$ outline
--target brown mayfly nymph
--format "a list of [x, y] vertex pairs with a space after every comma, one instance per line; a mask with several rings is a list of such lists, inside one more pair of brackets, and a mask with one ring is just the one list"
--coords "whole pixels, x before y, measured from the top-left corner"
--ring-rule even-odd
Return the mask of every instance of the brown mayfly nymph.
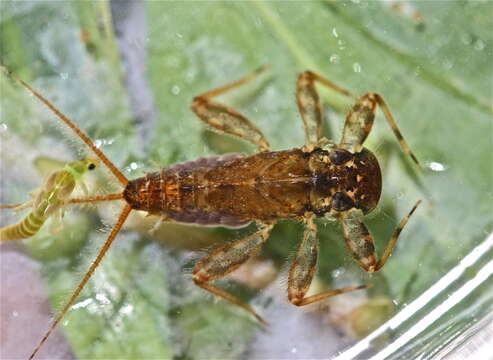
[[[357, 97], [326, 79], [310, 71], [302, 72], [297, 79], [296, 96], [305, 131], [305, 146], [291, 150], [271, 151], [268, 141], [257, 127], [235, 110], [211, 99], [254, 79], [264, 68], [259, 69], [250, 75], [226, 86], [206, 92], [194, 98], [191, 107], [201, 120], [221, 132], [240, 137], [258, 146], [259, 152], [250, 156], [237, 154], [209, 157], [176, 165], [129, 181], [76, 125], [45, 98], [23, 81], [2, 67], [3, 72], [13, 78], [43, 103], [77, 135], [109, 169], [124, 189], [121, 193], [67, 200], [67, 203], [76, 203], [123, 200], [125, 205], [102, 248], [81, 281], [32, 354], [32, 359], [80, 293], [96, 269], [132, 210], [141, 210], [160, 217], [164, 220], [212, 226], [239, 227], [255, 222], [258, 228], [253, 234], [213, 251], [196, 263], [192, 273], [193, 282], [203, 289], [243, 308], [262, 322], [266, 323], [254, 309], [229, 293], [211, 284], [235, 270], [258, 252], [275, 224], [279, 219], [291, 219], [305, 224], [303, 240], [296, 253], [288, 275], [288, 299], [293, 305], [304, 306], [340, 294], [369, 287], [364, 285], [329, 290], [305, 298], [315, 272], [318, 253], [317, 228], [313, 220], [317, 217], [333, 218], [340, 222], [347, 249], [361, 268], [368, 272], [378, 271], [388, 259], [402, 230], [420, 202], [403, 218], [392, 235], [380, 259], [377, 256], [372, 238], [362, 219], [378, 205], [382, 185], [381, 172], [377, 159], [363, 144], [371, 130], [378, 105], [405, 153], [419, 166], [418, 161], [407, 145], [382, 97], [374, 92]], [[347, 114], [340, 142], [335, 143], [321, 137], [322, 111], [315, 87], [316, 83], [355, 99], [355, 104]]]

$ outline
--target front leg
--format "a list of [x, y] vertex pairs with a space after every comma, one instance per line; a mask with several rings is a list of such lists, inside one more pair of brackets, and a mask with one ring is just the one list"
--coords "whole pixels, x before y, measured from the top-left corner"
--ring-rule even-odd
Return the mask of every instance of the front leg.
[[372, 128], [375, 116], [376, 105], [379, 105], [392, 131], [396, 137], [403, 151], [410, 156], [417, 166], [421, 168], [420, 164], [413, 152], [412, 152], [397, 126], [397, 125], [387, 105], [381, 96], [375, 93], [369, 93], [360, 97], [352, 108], [347, 116], [344, 127], [340, 146], [353, 153], [361, 151], [363, 144]]
[[339, 87], [316, 73], [309, 71], [304, 71], [298, 77], [296, 89], [296, 97], [299, 111], [303, 120], [305, 131], [305, 144], [308, 150], [312, 150], [318, 143], [321, 137], [322, 119], [322, 113], [318, 94], [315, 87], [315, 81], [321, 85], [331, 88], [344, 95], [349, 96], [353, 96], [349, 92]]
[[322, 119], [321, 109], [318, 95], [315, 88], [315, 82], [321, 85], [331, 89], [345, 96], [355, 99], [356, 103], [347, 116], [343, 130], [343, 134], [340, 146], [354, 153], [361, 151], [364, 142], [372, 127], [375, 115], [376, 105], [379, 105], [391, 129], [404, 152], [409, 155], [416, 164], [421, 167], [416, 157], [412, 152], [397, 126], [395, 121], [387, 105], [381, 96], [375, 93], [369, 93], [364, 95], [359, 98], [347, 90], [340, 87], [329, 80], [311, 71], [305, 71], [299, 75], [297, 85], [297, 99], [298, 107], [304, 122], [306, 145], [310, 151], [318, 142], [320, 138]]
[[401, 232], [414, 212], [422, 201], [418, 201], [407, 215], [402, 219], [397, 227], [394, 231], [380, 260], [378, 260], [373, 239], [364, 223], [362, 221], [363, 213], [359, 210], [353, 209], [345, 213], [341, 217], [341, 222], [346, 246], [351, 255], [361, 268], [368, 272], [375, 272], [382, 268], [391, 254]]
[[309, 288], [316, 270], [316, 266], [318, 254], [317, 228], [313, 221], [315, 215], [310, 215], [306, 221], [306, 227], [303, 240], [296, 254], [295, 259], [289, 271], [288, 284], [288, 300], [293, 304], [297, 306], [303, 306], [340, 294], [362, 289], [370, 287], [366, 285], [356, 286], [352, 286], [339, 289], [330, 290], [305, 298], [305, 296]]

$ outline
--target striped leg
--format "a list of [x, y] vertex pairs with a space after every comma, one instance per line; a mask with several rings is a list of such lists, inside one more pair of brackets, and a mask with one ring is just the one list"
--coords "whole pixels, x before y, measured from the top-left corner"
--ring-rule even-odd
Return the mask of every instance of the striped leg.
[[253, 308], [227, 292], [215, 286], [208, 284], [227, 275], [235, 270], [249, 259], [257, 254], [260, 249], [262, 244], [268, 239], [273, 224], [262, 226], [260, 230], [253, 234], [237, 241], [224, 247], [217, 249], [202, 259], [196, 264], [192, 273], [192, 277], [196, 285], [213, 294], [219, 296], [228, 301], [242, 308], [253, 315], [264, 325], [268, 324], [264, 319], [257, 314]]
[[303, 306], [340, 294], [370, 287], [365, 285], [359, 286], [352, 286], [339, 289], [330, 290], [305, 298], [305, 296], [309, 288], [315, 272], [318, 255], [318, 243], [316, 235], [317, 231], [316, 226], [313, 221], [314, 215], [307, 218], [303, 241], [296, 254], [295, 259], [290, 269], [288, 279], [288, 300], [293, 304], [297, 306]]
[[390, 127], [404, 152], [409, 155], [418, 167], [422, 167], [416, 157], [410, 149], [407, 143], [403, 137], [387, 105], [379, 94], [373, 93], [367, 93], [359, 98], [347, 116], [344, 127], [340, 146], [354, 153], [361, 151], [363, 144], [371, 130], [375, 117], [376, 105], [379, 105]]
[[315, 88], [315, 81], [322, 85], [333, 89], [347, 96], [352, 96], [350, 93], [334, 84], [316, 73], [309, 71], [304, 71], [299, 76], [297, 82], [296, 97], [299, 111], [303, 120], [305, 131], [305, 145], [309, 148], [311, 148], [317, 144], [321, 136], [322, 118], [322, 114], [318, 94]]
[[191, 105], [192, 111], [203, 121], [221, 132], [240, 137], [252, 143], [258, 147], [260, 151], [266, 151], [270, 150], [270, 146], [266, 138], [258, 128], [245, 117], [233, 109], [221, 103], [212, 101], [211, 98], [218, 96], [249, 82], [256, 78], [258, 74], [264, 71], [267, 67], [261, 67], [251, 74], [235, 82], [220, 88], [214, 89], [195, 97]]
[[391, 129], [404, 152], [409, 155], [416, 164], [421, 167], [416, 157], [412, 152], [402, 135], [387, 105], [381, 96], [376, 93], [367, 93], [359, 98], [347, 90], [340, 87], [329, 80], [317, 74], [310, 71], [306, 71], [300, 74], [297, 84], [297, 100], [299, 109], [304, 122], [305, 127], [306, 145], [311, 145], [316, 144], [320, 136], [320, 132], [322, 117], [317, 93], [313, 84], [316, 82], [341, 94], [355, 99], [356, 103], [351, 110], [346, 119], [341, 142], [342, 147], [354, 153], [360, 151], [365, 140], [371, 130], [375, 115], [376, 105], [379, 105]]
[[361, 211], [350, 211], [342, 216], [341, 222], [346, 246], [351, 255], [361, 268], [368, 272], [375, 272], [382, 268], [391, 254], [401, 232], [414, 212], [422, 201], [418, 201], [407, 215], [401, 221], [393, 233], [385, 250], [384, 251], [380, 260], [378, 259], [374, 245], [374, 241], [367, 228], [362, 221]]

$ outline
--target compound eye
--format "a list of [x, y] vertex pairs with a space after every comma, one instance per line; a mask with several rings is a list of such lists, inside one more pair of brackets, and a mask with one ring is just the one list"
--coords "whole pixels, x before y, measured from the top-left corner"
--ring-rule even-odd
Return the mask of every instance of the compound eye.
[[350, 209], [354, 207], [354, 203], [352, 199], [348, 196], [341, 192], [338, 192], [334, 194], [332, 199], [331, 206], [334, 210], [339, 211], [345, 211]]
[[339, 149], [334, 149], [330, 152], [329, 157], [330, 161], [334, 164], [336, 165], [340, 165], [345, 163], [351, 159], [352, 159], [353, 155], [352, 153], [344, 149], [341, 149], [337, 148]]
[[96, 168], [96, 165], [93, 163], [89, 163], [87, 168], [89, 169], [87, 170], [92, 170]]

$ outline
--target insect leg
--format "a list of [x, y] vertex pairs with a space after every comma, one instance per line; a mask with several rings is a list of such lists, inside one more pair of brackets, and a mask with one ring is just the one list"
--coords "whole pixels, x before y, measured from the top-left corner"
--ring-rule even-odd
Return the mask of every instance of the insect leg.
[[306, 222], [306, 227], [303, 240], [296, 254], [295, 259], [290, 269], [288, 279], [288, 300], [293, 304], [297, 306], [303, 306], [340, 294], [370, 287], [368, 285], [352, 286], [339, 289], [330, 290], [305, 298], [305, 294], [307, 293], [315, 272], [318, 254], [318, 243], [316, 235], [317, 231], [316, 226], [313, 221], [314, 216], [310, 216]]
[[373, 93], [367, 93], [359, 98], [347, 116], [344, 127], [340, 146], [352, 152], [359, 152], [363, 146], [363, 144], [371, 130], [374, 121], [376, 105], [379, 105], [392, 131], [396, 137], [401, 147], [405, 153], [409, 155], [416, 164], [421, 167], [416, 157], [410, 149], [407, 143], [403, 137], [387, 105], [379, 94]]
[[103, 201], [109, 201], [123, 199], [123, 193], [116, 193], [114, 194], [109, 194], [90, 197], [82, 198], [73, 198], [66, 200], [66, 204], [73, 203], [87, 203]]
[[61, 311], [57, 316], [29, 358], [30, 360], [34, 358], [36, 354], [48, 338], [58, 324], [72, 305], [91, 277], [104, 256], [123, 225], [129, 214], [132, 209], [129, 205], [126, 205], [120, 215], [109, 236], [99, 251], [97, 256], [71, 296], [70, 298]]
[[222, 132], [240, 137], [252, 143], [258, 147], [260, 151], [268, 151], [270, 148], [268, 141], [259, 129], [245, 117], [233, 109], [221, 103], [212, 101], [211, 98], [218, 96], [238, 87], [254, 79], [260, 73], [267, 68], [261, 67], [251, 74], [237, 81], [223, 87], [211, 90], [195, 97], [192, 102], [191, 107], [192, 111], [203, 121], [214, 128]]
[[346, 214], [342, 216], [341, 222], [346, 246], [354, 260], [358, 263], [361, 268], [368, 272], [375, 272], [382, 268], [391, 254], [401, 232], [414, 212], [422, 201], [418, 201], [407, 215], [402, 219], [397, 227], [394, 231], [380, 260], [378, 260], [373, 239], [367, 228], [361, 220], [361, 215], [350, 211]]
[[315, 88], [315, 81], [316, 81], [325, 86], [333, 89], [345, 95], [353, 97], [353, 95], [317, 74], [310, 71], [304, 71], [298, 76], [296, 92], [297, 104], [304, 124], [305, 132], [305, 144], [308, 146], [316, 145], [321, 136], [322, 116], [318, 93]]
[[221, 297], [230, 302], [237, 305], [253, 315], [263, 324], [267, 324], [267, 322], [257, 314], [253, 308], [227, 292], [215, 286], [208, 284], [213, 281], [222, 278], [236, 269], [259, 251], [263, 243], [267, 240], [273, 224], [265, 225], [258, 231], [251, 235], [226, 246], [221, 248], [217, 249], [199, 261], [195, 266], [192, 275], [195, 284], [207, 291]]
[[34, 202], [33, 201], [29, 201], [25, 203], [13, 204], [2, 204], [0, 205], [0, 209], [12, 209], [15, 211], [19, 211], [33, 206], [34, 204]]

